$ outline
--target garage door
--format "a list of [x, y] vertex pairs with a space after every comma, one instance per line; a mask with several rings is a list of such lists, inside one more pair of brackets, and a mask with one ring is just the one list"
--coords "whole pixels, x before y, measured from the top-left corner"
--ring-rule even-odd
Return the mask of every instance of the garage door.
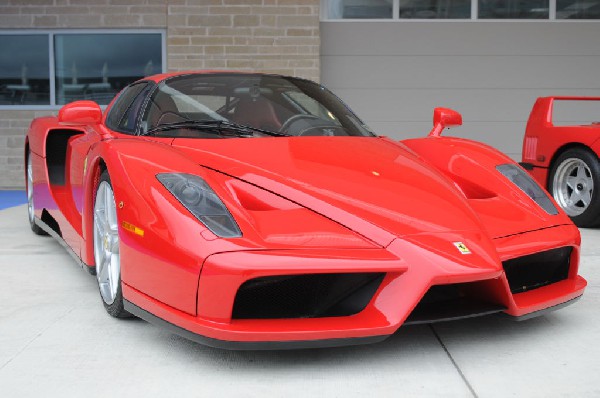
[[[451, 107], [463, 113], [464, 126], [444, 133], [480, 140], [494, 146], [516, 159], [520, 159], [522, 137], [530, 110], [537, 97], [553, 95], [600, 95], [600, 21], [418, 21], [414, 20], [362, 21], [321, 21], [321, 81], [347, 102], [376, 133], [399, 139], [426, 135], [431, 127], [432, 109], [437, 106]], [[561, 115], [565, 122], [571, 118], [568, 112]]]

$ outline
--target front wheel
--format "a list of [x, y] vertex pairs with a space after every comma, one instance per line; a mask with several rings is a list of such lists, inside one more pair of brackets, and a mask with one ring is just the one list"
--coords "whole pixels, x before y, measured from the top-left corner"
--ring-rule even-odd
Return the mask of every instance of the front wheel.
[[29, 150], [27, 154], [26, 186], [28, 210], [28, 218], [31, 230], [38, 235], [48, 235], [44, 230], [35, 223], [35, 213], [33, 183], [33, 176], [32, 155]]
[[95, 194], [94, 209], [94, 256], [96, 268], [96, 273], [100, 294], [105, 308], [112, 317], [125, 318], [131, 316], [128, 312], [124, 310], [121, 280], [120, 256], [118, 226], [116, 207], [112, 185], [107, 171], [103, 171]]
[[578, 227], [591, 227], [600, 225], [600, 164], [598, 158], [588, 150], [580, 148], [576, 148], [565, 151], [557, 158], [551, 169], [549, 179], [549, 190], [556, 201]]

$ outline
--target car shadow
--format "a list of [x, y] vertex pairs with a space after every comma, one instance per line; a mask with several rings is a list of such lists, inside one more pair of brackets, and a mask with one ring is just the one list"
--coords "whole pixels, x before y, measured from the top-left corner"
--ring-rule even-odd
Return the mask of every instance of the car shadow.
[[538, 342], [541, 335], [547, 335], [549, 329], [553, 329], [552, 333], [559, 333], [566, 323], [561, 321], [560, 315], [549, 314], [544, 316], [520, 322], [515, 321], [506, 316], [495, 315], [479, 318], [425, 325], [413, 325], [402, 327], [385, 341], [373, 344], [331, 348], [263, 351], [231, 351], [204, 346], [162, 330], [155, 336], [157, 344], [167, 344], [174, 353], [181, 355], [181, 359], [190, 362], [201, 361], [203, 366], [213, 366], [219, 368], [241, 370], [248, 372], [276, 372], [280, 369], [309, 368], [334, 366], [338, 368], [354, 368], [358, 365], [367, 365], [394, 357], [405, 363], [418, 363], [429, 358], [446, 358], [446, 344], [451, 344], [450, 350], [479, 350], [481, 344], [494, 345], [510, 344], [510, 340], [519, 340], [522, 344]]

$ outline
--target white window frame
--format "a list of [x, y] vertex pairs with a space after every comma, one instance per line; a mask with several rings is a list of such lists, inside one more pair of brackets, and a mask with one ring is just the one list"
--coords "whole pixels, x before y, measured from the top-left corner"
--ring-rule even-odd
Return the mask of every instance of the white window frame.
[[505, 22], [509, 21], [530, 22], [546, 22], [550, 21], [555, 22], [600, 22], [600, 19], [556, 19], [557, 4], [557, 0], [549, 0], [549, 19], [511, 19], [507, 18], [497, 19], [478, 19], [478, 6], [479, 0], [471, 0], [471, 14], [470, 18], [430, 18], [426, 19], [408, 18], [399, 18], [400, 0], [392, 0], [392, 18], [373, 18], [345, 19], [341, 18], [337, 19], [330, 19], [328, 15], [328, 3], [334, 0], [321, 0], [321, 6], [320, 11], [321, 21], [328, 22], [361, 22], [396, 22], [400, 21], [405, 22], [411, 21], [428, 22], [455, 22], [478, 21], [501, 21]]
[[[163, 29], [48, 29], [32, 30], [16, 29], [14, 30], [0, 30], [0, 35], [9, 35], [13, 36], [24, 35], [47, 35], [49, 48], [49, 70], [50, 104], [46, 105], [0, 105], [0, 110], [59, 110], [63, 105], [56, 104], [55, 63], [55, 56], [54, 39], [55, 35], [102, 34], [161, 34], [161, 56], [162, 60], [161, 67], [161, 72], [166, 72], [167, 64], [166, 31]], [[104, 109], [107, 105], [100, 105]]]

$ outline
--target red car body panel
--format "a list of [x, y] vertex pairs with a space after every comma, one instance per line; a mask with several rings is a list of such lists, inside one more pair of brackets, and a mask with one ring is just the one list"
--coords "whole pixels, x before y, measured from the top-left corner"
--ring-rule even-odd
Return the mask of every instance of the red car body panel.
[[[551, 216], [494, 168], [499, 164], [514, 164], [508, 157], [482, 144], [457, 138], [433, 137], [396, 142], [380, 137], [303, 137], [237, 138], [212, 140], [131, 136], [109, 130], [104, 124], [109, 107], [100, 123], [69, 124], [52, 117], [34, 119], [25, 144], [33, 165], [35, 214], [38, 223], [56, 223], [52, 229], [86, 268], [93, 269], [93, 199], [102, 166], [109, 170], [118, 212], [123, 299], [145, 312], [180, 329], [207, 339], [208, 344], [256, 342], [276, 343], [329, 341], [329, 345], [346, 344], [350, 338], [383, 338], [395, 332], [409, 317], [432, 286], [470, 283], [464, 289], [470, 295], [503, 307], [506, 314], [519, 317], [569, 302], [582, 294], [587, 283], [578, 274], [580, 237], [577, 229], [563, 212]], [[365, 308], [354, 315], [290, 319], [233, 319], [232, 314], [237, 292], [243, 284], [257, 278], [287, 275], [355, 273], [386, 273]], [[200, 222], [156, 179], [157, 174], [173, 172], [199, 175], [222, 200], [243, 232], [242, 238], [219, 238]], [[567, 278], [523, 293], [512, 293], [502, 262], [562, 247], [571, 247]], [[63, 165], [47, 150], [57, 136], [67, 137]], [[55, 166], [64, 171], [64, 183], [56, 183]], [[176, 73], [150, 78], [158, 82]], [[467, 248], [468, 254], [458, 249], [459, 242]]]

